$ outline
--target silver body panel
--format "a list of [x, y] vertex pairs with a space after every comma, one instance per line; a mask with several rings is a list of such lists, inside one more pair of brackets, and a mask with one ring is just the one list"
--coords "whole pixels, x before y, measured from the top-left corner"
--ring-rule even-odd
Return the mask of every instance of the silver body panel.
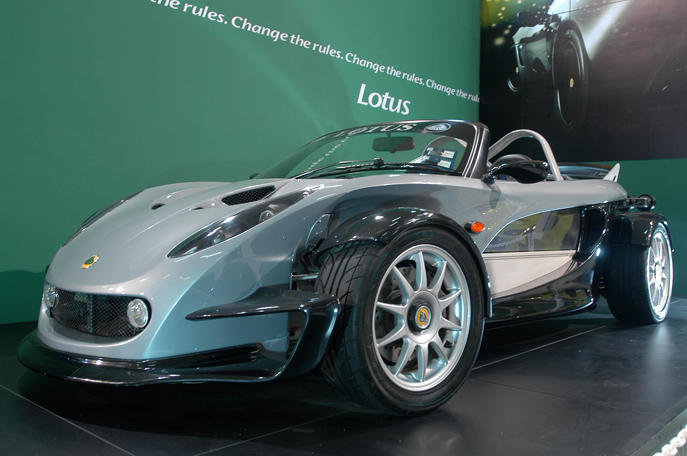
[[[203, 182], [172, 184], [145, 190], [89, 221], [57, 252], [46, 274], [46, 286], [91, 299], [89, 313], [100, 296], [143, 300], [150, 308], [146, 327], [133, 335], [109, 337], [58, 324], [44, 294], [36, 333], [20, 347], [20, 360], [35, 370], [73, 380], [136, 384], [154, 381], [212, 380], [259, 381], [275, 378], [289, 368], [300, 374], [318, 365], [340, 310], [336, 298], [301, 287], [318, 275], [318, 255], [328, 248], [359, 239], [369, 242], [386, 242], [402, 228], [438, 223], [467, 244], [474, 257], [484, 289], [486, 314], [499, 322], [516, 319], [512, 303], [533, 302], [527, 312], [537, 318], [586, 308], [594, 302], [591, 289], [595, 261], [590, 249], [597, 249], [608, 223], [608, 208], [627, 199], [627, 192], [613, 178], [572, 180], [562, 174], [546, 141], [536, 133], [524, 130], [509, 134], [505, 142], [522, 137], [534, 137], [541, 142], [550, 165], [542, 162], [493, 166], [488, 161], [505, 146], [502, 140], [489, 150], [489, 130], [482, 124], [457, 121], [418, 121], [389, 123], [332, 133], [308, 144], [301, 151], [327, 151], [324, 156], [292, 155], [294, 163], [312, 163], [303, 176], [293, 178], [261, 178], [233, 183]], [[524, 221], [536, 225], [538, 219], [573, 224], [572, 241], [560, 242], [568, 231], [556, 234], [558, 243], [519, 252], [494, 249], [511, 228]], [[339, 158], [321, 168], [312, 169], [346, 142], [345, 148], [362, 140], [387, 159], [343, 161]], [[546, 288], [549, 281], [567, 292], [577, 287], [582, 291], [566, 302]], [[249, 220], [243, 227], [220, 239], [221, 227]], [[179, 247], [193, 244], [211, 231], [213, 240], [189, 251]], [[263, 191], [267, 193], [246, 202], [240, 198], [230, 203], [226, 198]], [[526, 293], [531, 291], [555, 297], [538, 305]], [[478, 221], [485, 229], [471, 231], [467, 228]], [[511, 275], [512, 268], [522, 268], [518, 276]], [[279, 162], [262, 175], [273, 174]], [[585, 216], [588, 209], [601, 217]], [[554, 179], [543, 180], [550, 170]], [[515, 181], [523, 172], [530, 177]], [[509, 295], [526, 294], [509, 301]], [[592, 230], [586, 220], [596, 220]], [[328, 177], [337, 168], [341, 174]]]
[[[489, 186], [479, 180], [459, 177], [398, 174], [346, 180], [326, 180], [322, 189], [270, 220], [236, 237], [196, 254], [174, 260], [166, 256], [179, 242], [210, 223], [240, 211], [245, 205], [228, 207], [214, 204], [232, 191], [265, 184], [282, 185], [274, 197], [313, 185], [311, 180], [241, 182], [230, 184], [183, 184], [146, 190], [125, 205], [104, 217], [57, 253], [46, 276], [46, 281], [60, 288], [88, 293], [146, 297], [153, 308], [150, 326], [136, 337], [123, 341], [103, 343], [90, 336], [55, 328], [44, 302], [39, 320], [39, 337], [42, 342], [57, 350], [78, 354], [129, 359], [151, 359], [258, 342], [284, 350], [287, 335], [286, 314], [280, 314], [198, 322], [184, 320], [186, 315], [205, 308], [240, 300], [261, 287], [289, 283], [295, 249], [321, 214], [330, 213], [345, 200], [390, 197], [424, 197], [430, 209], [452, 216], [460, 224], [476, 221], [484, 223], [488, 229], [472, 238], [481, 252], [502, 228], [514, 220], [541, 212], [623, 199], [627, 195], [619, 184], [603, 180], [542, 182], [530, 185], [501, 181]], [[183, 191], [190, 193], [154, 211], [150, 207], [162, 198], [169, 199]], [[96, 265], [83, 270], [81, 264], [94, 253], [100, 257]]]

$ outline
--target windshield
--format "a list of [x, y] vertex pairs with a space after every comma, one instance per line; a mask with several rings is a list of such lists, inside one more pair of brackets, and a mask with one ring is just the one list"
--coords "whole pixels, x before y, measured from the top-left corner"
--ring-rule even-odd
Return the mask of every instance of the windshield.
[[373, 174], [404, 173], [410, 172], [461, 175], [469, 156], [472, 152], [475, 135], [475, 127], [469, 124], [454, 122], [443, 122], [439, 123], [435, 122], [403, 122], [375, 125], [346, 130], [326, 135], [310, 143], [285, 159], [259, 174], [257, 178], [279, 178], [358, 177]]

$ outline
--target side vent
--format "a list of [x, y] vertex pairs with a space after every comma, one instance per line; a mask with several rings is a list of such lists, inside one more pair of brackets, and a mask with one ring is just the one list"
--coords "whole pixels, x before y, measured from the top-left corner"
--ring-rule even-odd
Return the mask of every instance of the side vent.
[[228, 206], [252, 202], [264, 199], [275, 191], [275, 186], [268, 186], [253, 189], [229, 195], [223, 198], [222, 202]]

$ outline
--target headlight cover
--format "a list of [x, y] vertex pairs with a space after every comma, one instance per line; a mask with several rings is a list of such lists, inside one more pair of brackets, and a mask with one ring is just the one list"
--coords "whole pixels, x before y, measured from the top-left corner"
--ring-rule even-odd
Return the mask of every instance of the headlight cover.
[[59, 297], [59, 293], [57, 288], [45, 282], [44, 285], [43, 295], [45, 303], [51, 308], [55, 306], [58, 301]]
[[131, 325], [138, 330], [145, 327], [148, 323], [150, 314], [148, 308], [146, 304], [143, 300], [136, 298], [129, 302], [127, 306], [127, 317]]
[[287, 208], [318, 190], [323, 186], [316, 186], [266, 201], [231, 216], [223, 220], [218, 221], [194, 234], [182, 242], [168, 254], [168, 258], [178, 258], [204, 250], [236, 236], [271, 218]]
[[89, 227], [94, 223], [105, 215], [129, 200], [141, 193], [140, 191], [131, 194], [123, 198], [116, 200], [102, 208], [96, 212], [87, 219], [83, 223], [69, 238], [63, 245], [62, 247], [66, 246], [70, 242], [81, 233]]

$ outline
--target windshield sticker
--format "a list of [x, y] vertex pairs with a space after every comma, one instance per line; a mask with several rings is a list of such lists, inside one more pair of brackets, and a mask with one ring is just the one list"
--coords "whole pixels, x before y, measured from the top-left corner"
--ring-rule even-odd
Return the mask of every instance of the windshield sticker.
[[441, 157], [451, 159], [451, 160], [455, 158], [456, 152], [451, 150], [430, 147], [425, 150], [425, 155], [432, 157]]
[[431, 155], [426, 153], [418, 160], [426, 164], [430, 164], [442, 167], [442, 168], [453, 169], [454, 164], [456, 160], [444, 158], [439, 154]]

